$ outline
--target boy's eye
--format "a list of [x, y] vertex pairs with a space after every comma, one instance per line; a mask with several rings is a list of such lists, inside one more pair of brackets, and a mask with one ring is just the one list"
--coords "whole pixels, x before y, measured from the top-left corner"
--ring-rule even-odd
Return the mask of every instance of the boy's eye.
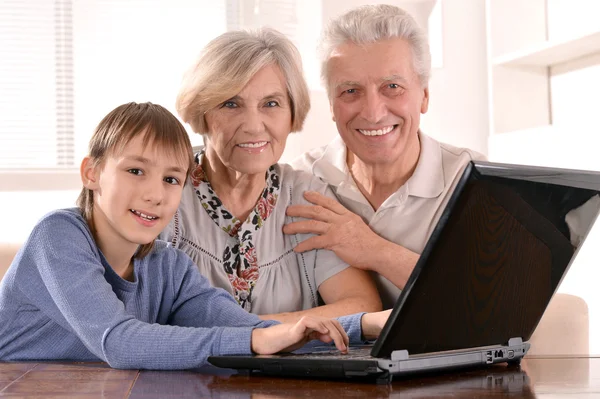
[[265, 105], [268, 107], [275, 107], [279, 106], [279, 103], [278, 102], [274, 100], [272, 100], [268, 101]]
[[132, 174], [137, 175], [142, 175], [143, 173], [141, 169], [133, 168], [132, 169], [128, 169], [127, 171]]
[[169, 184], [174, 185], [178, 185], [180, 184], [180, 180], [178, 178], [172, 177], [167, 177], [163, 180]]

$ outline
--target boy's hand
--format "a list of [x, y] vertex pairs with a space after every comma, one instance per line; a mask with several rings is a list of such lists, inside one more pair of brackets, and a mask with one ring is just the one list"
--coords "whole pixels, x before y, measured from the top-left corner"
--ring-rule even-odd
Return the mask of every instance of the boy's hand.
[[337, 320], [310, 316], [304, 316], [298, 322], [281, 324], [265, 328], [257, 328], [252, 331], [251, 346], [252, 351], [257, 354], [272, 354], [283, 351], [288, 352], [298, 349], [311, 340], [319, 340], [326, 343], [334, 342], [337, 349], [345, 353], [349, 344], [349, 339], [345, 331]]

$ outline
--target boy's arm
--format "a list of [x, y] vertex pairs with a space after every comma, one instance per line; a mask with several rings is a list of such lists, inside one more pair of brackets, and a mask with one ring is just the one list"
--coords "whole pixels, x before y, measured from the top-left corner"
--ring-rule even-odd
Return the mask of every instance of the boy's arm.
[[[251, 354], [251, 336], [253, 328], [262, 324], [257, 320], [250, 318], [242, 319], [237, 327], [230, 327], [238, 322], [234, 320], [220, 327], [195, 328], [147, 323], [137, 319], [126, 311], [123, 304], [104, 277], [105, 270], [94, 252], [95, 245], [90, 236], [77, 223], [62, 214], [43, 220], [35, 229], [26, 246], [22, 262], [29, 262], [23, 268], [37, 287], [32, 288], [32, 302], [49, 318], [77, 336], [92, 353], [116, 368], [176, 369], [197, 367], [203, 365], [209, 355]], [[206, 303], [202, 307], [209, 308], [214, 307], [215, 315], [219, 310], [220, 304]], [[224, 314], [232, 313], [221, 308]]]

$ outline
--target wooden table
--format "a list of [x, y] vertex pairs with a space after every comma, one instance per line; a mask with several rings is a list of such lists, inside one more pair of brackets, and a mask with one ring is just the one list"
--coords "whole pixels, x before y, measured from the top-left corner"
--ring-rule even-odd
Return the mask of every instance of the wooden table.
[[600, 397], [600, 358], [525, 358], [520, 367], [508, 367], [500, 364], [489, 368], [395, 380], [391, 385], [382, 385], [334, 381], [272, 378], [262, 376], [236, 374], [232, 371], [208, 368], [191, 371], [159, 371], [115, 370], [101, 363], [0, 363], [0, 397], [81, 398], [253, 398], [303, 398], [326, 397], [330, 399], [349, 398], [437, 398], [441, 397], [464, 398], [498, 398], [502, 397], [551, 398], [563, 397], [588, 398]]

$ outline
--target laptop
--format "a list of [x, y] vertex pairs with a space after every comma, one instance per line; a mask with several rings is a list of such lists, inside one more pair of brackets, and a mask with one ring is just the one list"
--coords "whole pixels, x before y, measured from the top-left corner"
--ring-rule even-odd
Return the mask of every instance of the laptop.
[[500, 363], [518, 364], [530, 347], [528, 341], [600, 212], [600, 173], [596, 172], [482, 162], [470, 162], [466, 167], [378, 339], [371, 346], [351, 348], [348, 354], [341, 354], [331, 346], [303, 349], [292, 354], [245, 356], [209, 356], [209, 362], [218, 367], [249, 370], [265, 374], [298, 377], [371, 379], [387, 383], [394, 377], [426, 372]]

